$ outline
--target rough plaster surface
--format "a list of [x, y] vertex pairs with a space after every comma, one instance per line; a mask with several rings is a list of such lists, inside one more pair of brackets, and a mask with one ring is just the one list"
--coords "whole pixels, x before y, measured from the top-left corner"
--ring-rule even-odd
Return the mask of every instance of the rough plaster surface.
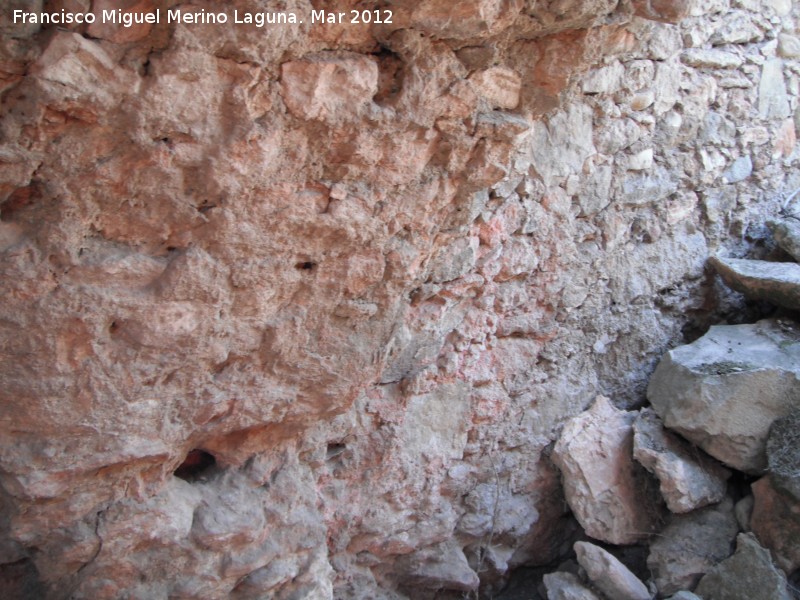
[[[621, 408], [641, 403], [646, 379], [664, 350], [704, 327], [709, 312], [740, 304], [703, 270], [710, 251], [759, 256], [767, 218], [797, 186], [794, 113], [800, 84], [793, 48], [797, 27], [791, 3], [768, 1], [663, 2], [472, 0], [454, 3], [395, 1], [392, 25], [304, 24], [266, 27], [165, 24], [129, 28], [13, 26], [4, 5], [0, 25], [0, 341], [0, 472], [3, 581], [46, 598], [423, 598], [441, 588], [464, 594], [522, 564], [546, 564], [570, 548], [573, 528], [547, 448], [565, 423], [602, 392]], [[193, 449], [213, 455], [217, 464], [187, 482], [173, 475]], [[53, 0], [48, 10], [102, 10], [111, 1]], [[177, 1], [119, 3], [136, 11], [177, 7]], [[288, 0], [280, 9], [305, 14], [322, 3]], [[229, 10], [269, 10], [266, 1], [236, 0]], [[334, 0], [325, 9], [348, 11], [352, 1]], [[218, 10], [218, 3], [196, 2], [194, 9]]]

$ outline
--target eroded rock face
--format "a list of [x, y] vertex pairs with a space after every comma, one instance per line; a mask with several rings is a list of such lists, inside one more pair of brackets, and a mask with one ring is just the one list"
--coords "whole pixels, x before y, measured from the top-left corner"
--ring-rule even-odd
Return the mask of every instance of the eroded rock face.
[[[656, 359], [688, 329], [701, 327], [715, 293], [703, 270], [708, 253], [724, 243], [743, 255], [786, 190], [798, 188], [791, 109], [798, 102], [793, 59], [768, 38], [795, 31], [790, 3], [745, 3], [733, 13], [738, 22], [726, 27], [728, 2], [687, 3], [688, 17], [682, 3], [636, 2], [639, 18], [613, 0], [396, 2], [392, 25], [290, 24], [265, 27], [174, 24], [132, 27], [14, 26], [5, 8], [37, 9], [42, 3], [7, 2], [0, 15], [0, 261], [3, 418], [0, 422], [0, 569], [38, 597], [117, 598], [123, 591], [140, 597], [421, 598], [439, 585], [459, 593], [501, 581], [516, 564], [549, 564], [568, 550], [576, 528], [545, 450], [565, 424], [603, 391], [625, 408], [637, 404]], [[255, 10], [263, 2], [195, 3], [197, 10]], [[67, 10], [103, 10], [110, 2], [63, 2]], [[307, 15], [311, 3], [291, 0], [284, 9]], [[124, 11], [152, 9], [154, 2], [117, 3]], [[214, 457], [207, 469], [196, 472], [195, 456]], [[357, 4], [339, 0], [328, 9], [347, 12]], [[738, 305], [735, 297], [722, 296], [722, 310]]]

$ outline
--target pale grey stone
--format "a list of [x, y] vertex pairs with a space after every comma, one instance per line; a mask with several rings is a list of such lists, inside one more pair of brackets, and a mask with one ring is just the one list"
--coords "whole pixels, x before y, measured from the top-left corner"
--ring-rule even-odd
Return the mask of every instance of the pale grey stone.
[[742, 533], [737, 536], [737, 549], [735, 554], [718, 565], [703, 577], [695, 591], [699, 595], [705, 600], [791, 600], [787, 587], [786, 576], [772, 564], [769, 552], [760, 546], [752, 534]]
[[737, 159], [723, 172], [723, 181], [729, 184], [743, 181], [749, 177], [752, 173], [753, 165], [751, 157], [748, 155]]
[[585, 586], [577, 576], [571, 573], [559, 571], [554, 573], [544, 575], [543, 579], [547, 594], [547, 600], [601, 600], [595, 593]]
[[718, 502], [724, 497], [726, 490], [726, 481], [731, 474], [715, 461], [672, 433], [664, 429], [660, 420], [654, 411], [648, 408], [641, 411], [634, 425], [634, 457], [659, 479], [661, 493], [672, 513], [685, 513], [707, 505]]
[[546, 184], [551, 185], [558, 182], [572, 173], [580, 172], [586, 159], [596, 153], [592, 133], [592, 111], [588, 106], [580, 104], [572, 104], [548, 119], [535, 122], [531, 136], [531, 144], [534, 166]]
[[430, 393], [411, 397], [408, 401], [407, 410], [400, 437], [402, 443], [424, 456], [436, 457], [461, 458], [467, 441], [467, 432], [469, 408], [469, 397], [464, 384], [462, 382], [438, 386]]
[[636, 94], [630, 99], [630, 106], [633, 111], [642, 111], [652, 106], [655, 101], [655, 93], [651, 90], [647, 90]]
[[625, 69], [619, 61], [616, 61], [611, 64], [594, 70], [585, 77], [581, 85], [584, 94], [606, 94], [615, 92], [620, 88], [621, 82]]
[[625, 63], [625, 69], [622, 83], [622, 87], [628, 91], [635, 92], [650, 86], [652, 84], [655, 73], [655, 66], [652, 60], [646, 60], [640, 59], [631, 61]]
[[648, 52], [648, 58], [659, 61], [664, 61], [672, 57], [682, 49], [682, 43], [679, 28], [671, 24], [653, 23], [654, 34], [651, 37], [647, 46]]
[[764, 31], [754, 23], [750, 13], [743, 11], [731, 11], [724, 16], [722, 23], [715, 30], [710, 39], [711, 43], [715, 46], [733, 44], [743, 44], [757, 42], [764, 39]]
[[764, 6], [769, 7], [773, 9], [777, 15], [782, 16], [788, 15], [792, 9], [792, 0], [763, 0]]
[[596, 131], [596, 138], [597, 150], [606, 154], [614, 154], [619, 151], [628, 147], [641, 138], [642, 134], [642, 128], [633, 120], [629, 118], [611, 119], [604, 123], [603, 126]]
[[732, 71], [717, 79], [717, 82], [720, 88], [727, 89], [748, 89], [753, 87], [753, 82], [743, 73], [736, 71]]
[[578, 201], [582, 214], [586, 216], [594, 215], [607, 206], [608, 206], [611, 200], [609, 193], [612, 179], [613, 171], [612, 167], [607, 165], [601, 165], [596, 168], [594, 172], [587, 179], [582, 190], [578, 196]]
[[725, 464], [749, 473], [761, 473], [767, 466], [766, 443], [771, 423], [788, 413], [792, 406], [800, 404], [800, 327], [790, 322], [767, 319], [751, 325], [713, 326], [706, 335], [691, 344], [671, 350], [662, 358], [648, 386], [647, 396], [667, 427], [679, 433]]
[[676, 593], [668, 598], [667, 600], [703, 600], [702, 598], [691, 592], [685, 590]]
[[702, 143], [715, 145], [728, 146], [735, 144], [737, 132], [735, 124], [718, 111], [708, 111], [700, 133], [699, 139]]
[[690, 0], [690, 16], [700, 16], [719, 13], [729, 10], [730, 6], [730, 0]]
[[727, 500], [719, 505], [705, 508], [682, 515], [674, 515], [668, 524], [651, 543], [647, 564], [660, 594], [667, 595], [675, 593], [681, 590], [693, 589], [703, 575], [721, 561], [730, 556], [732, 552], [732, 544], [739, 530], [731, 501]]
[[643, 171], [652, 168], [654, 161], [654, 153], [652, 148], [649, 148], [628, 156], [627, 166], [629, 170], [636, 171]]
[[648, 494], [642, 485], [640, 468], [631, 457], [633, 437], [632, 426], [636, 413], [617, 410], [606, 397], [598, 396], [591, 409], [571, 419], [566, 424], [553, 451], [553, 460], [562, 472], [566, 499], [576, 518], [588, 535], [596, 539], [615, 544], [633, 543], [646, 537], [653, 529], [660, 515], [655, 498]]
[[742, 65], [743, 59], [736, 54], [722, 50], [712, 49], [698, 49], [694, 48], [682, 52], [681, 61], [690, 66], [697, 68], [730, 69], [737, 68]]
[[678, 190], [678, 181], [672, 173], [661, 167], [647, 173], [629, 175], [622, 182], [622, 187], [618, 196], [618, 201], [624, 205], [641, 206], [657, 203]]
[[778, 38], [779, 41], [778, 50], [779, 55], [784, 58], [795, 59], [800, 58], [800, 39], [793, 35], [786, 33], [781, 33]]
[[795, 310], [800, 308], [800, 265], [793, 263], [770, 262], [758, 260], [711, 257], [709, 263], [719, 274], [728, 286], [752, 299], [769, 301], [774, 304]]
[[783, 73], [783, 62], [780, 58], [768, 59], [764, 64], [759, 85], [758, 108], [760, 116], [765, 119], [783, 119], [789, 117], [791, 113], [790, 105]]
[[586, 542], [576, 542], [574, 546], [578, 561], [590, 580], [605, 596], [619, 600], [650, 600], [651, 596], [646, 586], [623, 564], [615, 557], [596, 545]]

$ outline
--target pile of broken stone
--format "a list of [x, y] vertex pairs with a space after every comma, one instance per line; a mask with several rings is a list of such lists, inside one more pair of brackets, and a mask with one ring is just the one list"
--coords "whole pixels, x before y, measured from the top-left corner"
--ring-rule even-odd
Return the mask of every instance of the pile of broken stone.
[[[661, 360], [646, 391], [651, 406], [636, 412], [616, 409], [607, 398], [598, 397], [590, 409], [567, 422], [552, 454], [562, 474], [567, 502], [588, 536], [599, 544], [581, 540], [574, 545], [577, 561], [568, 561], [543, 579], [548, 600], [648, 600], [655, 597], [677, 600], [787, 600], [800, 597], [797, 584], [800, 573], [800, 325], [788, 317], [773, 317], [753, 324], [714, 326], [699, 340], [671, 351]], [[761, 300], [795, 311], [800, 310], [800, 264], [715, 257], [709, 262], [728, 286], [752, 299]], [[777, 244], [800, 262], [800, 221], [792, 217], [770, 224]], [[620, 546], [649, 543], [645, 568], [638, 568], [639, 578], [601, 544], [619, 556]]]

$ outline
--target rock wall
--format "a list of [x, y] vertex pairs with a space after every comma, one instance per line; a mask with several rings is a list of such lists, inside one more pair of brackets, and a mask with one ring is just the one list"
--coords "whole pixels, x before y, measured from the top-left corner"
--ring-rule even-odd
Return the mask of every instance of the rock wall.
[[663, 350], [685, 341], [743, 304], [704, 269], [710, 252], [759, 256], [773, 252], [762, 225], [800, 184], [795, 134], [800, 78], [799, 8], [787, 0], [553, 0], [396, 1], [377, 4], [393, 13], [392, 24], [309, 23], [310, 10], [349, 11], [356, 1], [238, 0], [223, 10], [214, 2], [71, 0], [44, 1], [45, 11], [272, 11], [297, 14], [304, 23], [265, 25], [175, 24], [38, 26], [11, 22], [11, 9], [43, 4], [12, 0], [2, 12], [0, 59], [0, 262], [2, 363], [0, 581], [21, 598], [422, 598], [489, 588], [517, 565], [547, 564], [568, 552], [578, 525], [569, 513], [549, 451], [562, 426], [602, 392], [621, 409], [641, 405], [647, 380]]

